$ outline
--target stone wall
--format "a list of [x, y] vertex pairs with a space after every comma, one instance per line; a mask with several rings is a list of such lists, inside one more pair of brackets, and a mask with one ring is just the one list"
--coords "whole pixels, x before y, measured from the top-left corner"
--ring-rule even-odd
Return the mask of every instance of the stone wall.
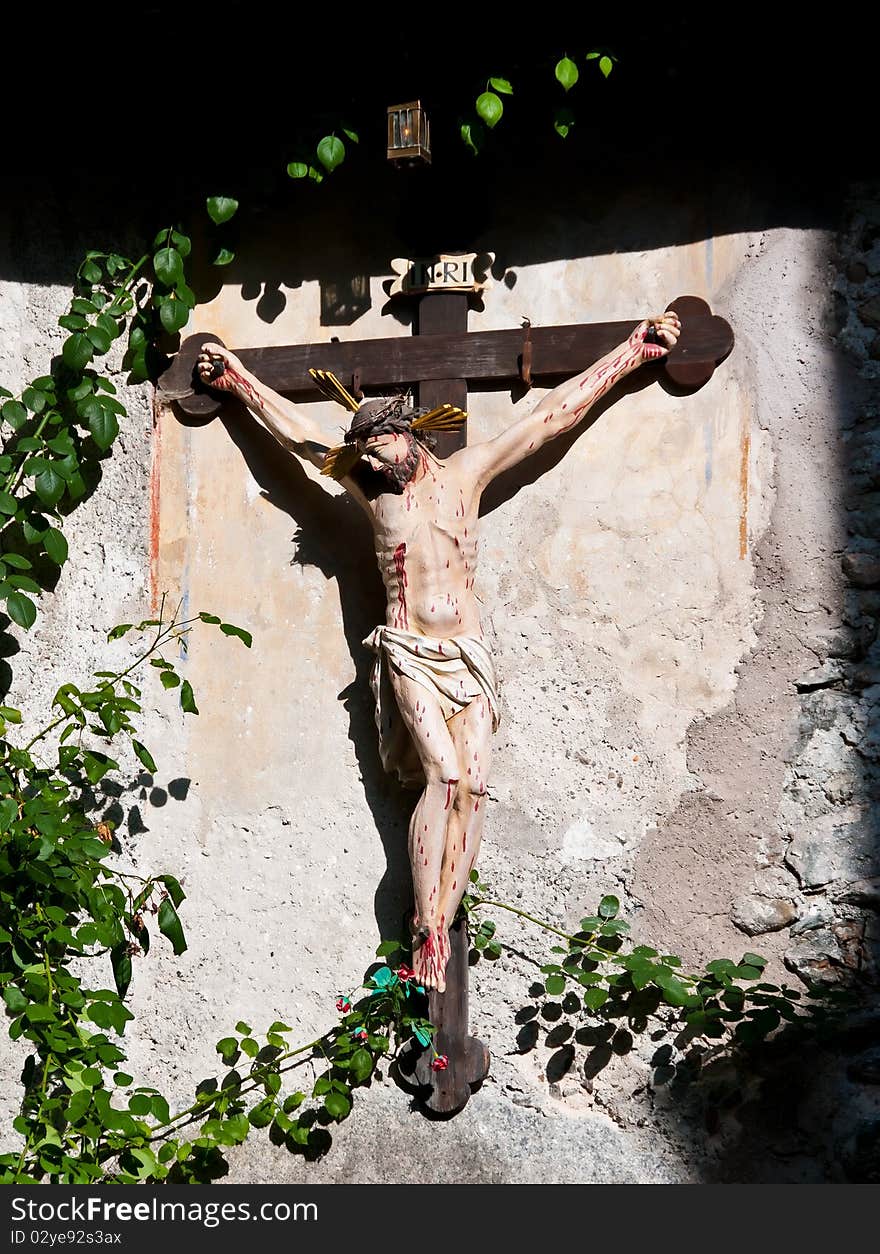
[[[750, 229], [714, 236], [708, 208], [720, 188], [705, 187], [703, 199], [634, 191], [614, 202], [584, 192], [564, 215], [530, 210], [533, 235], [525, 247], [517, 214], [505, 209], [475, 246], [499, 251], [498, 284], [471, 315], [470, 329], [642, 316], [686, 292], [702, 295], [734, 325], [738, 346], [707, 387], [690, 397], [637, 388], [605, 409], [584, 432], [486, 500], [478, 588], [496, 649], [504, 704], [480, 868], [497, 895], [557, 924], [573, 925], [606, 891], [620, 895], [638, 938], [693, 963], [758, 947], [776, 980], [872, 975], [877, 895], [873, 704], [880, 694], [875, 641], [880, 559], [873, 519], [875, 419], [863, 392], [878, 367], [863, 328], [874, 329], [876, 199], [854, 200], [838, 244], [833, 229]], [[46, 704], [58, 682], [107, 664], [106, 629], [146, 614], [164, 592], [187, 611], [210, 610], [253, 631], [253, 651], [225, 639], [195, 638], [181, 665], [196, 691], [201, 717], [184, 719], [154, 686], [144, 737], [160, 764], [156, 779], [133, 768], [125, 789], [104, 799], [127, 861], [139, 869], [172, 870], [184, 881], [189, 951], [176, 960], [160, 947], [135, 966], [133, 1068], [181, 1101], [215, 1067], [213, 1043], [241, 1017], [258, 1026], [280, 1017], [305, 1041], [331, 1025], [336, 991], [355, 988], [380, 936], [397, 935], [409, 891], [404, 839], [410, 801], [382, 776], [376, 752], [363, 640], [383, 610], [369, 543], [356, 508], [286, 456], [242, 410], [204, 427], [186, 426], [134, 390], [131, 415], [99, 489], [71, 521], [73, 559], [15, 665], [12, 698]], [[705, 1084], [666, 1084], [663, 1040], [589, 1032], [562, 1048], [546, 1019], [533, 1046], [527, 1027], [532, 951], [547, 952], [534, 929], [500, 920], [510, 951], [472, 970], [472, 1025], [493, 1050], [492, 1076], [452, 1124], [424, 1124], [389, 1075], [362, 1095], [328, 1158], [310, 1166], [256, 1139], [232, 1156], [234, 1180], [635, 1180], [864, 1178], [872, 1139], [871, 1062], [855, 1024], [849, 1053], [816, 1052], [820, 1082], [781, 1089], [772, 1067], [745, 1080], [717, 1065]], [[378, 225], [369, 242], [371, 307], [352, 325], [321, 326], [318, 256], [348, 237], [345, 217], [328, 219], [299, 275], [295, 247], [270, 223], [193, 321], [234, 347], [410, 333], [385, 310], [381, 259], [401, 251], [391, 231]], [[66, 299], [63, 284], [4, 283], [5, 384], [19, 385], [61, 341], [51, 328]], [[471, 440], [495, 434], [535, 401], [493, 392], [471, 394]], [[677, 242], [647, 246], [646, 205]], [[50, 244], [73, 273], [78, 240]], [[332, 437], [341, 410], [311, 407]], [[50, 201], [41, 212], [56, 227], [63, 211]]]

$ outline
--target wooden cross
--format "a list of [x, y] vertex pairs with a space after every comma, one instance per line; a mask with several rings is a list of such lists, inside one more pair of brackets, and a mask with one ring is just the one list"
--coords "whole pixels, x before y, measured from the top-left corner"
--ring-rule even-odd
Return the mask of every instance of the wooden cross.
[[[420, 297], [414, 335], [358, 341], [233, 350], [248, 370], [274, 390], [302, 401], [324, 399], [308, 373], [311, 368], [331, 371], [356, 395], [418, 387], [418, 405], [432, 408], [445, 402], [466, 410], [469, 384], [521, 381], [527, 387], [540, 378], [541, 384], [575, 375], [625, 340], [639, 321], [597, 323], [469, 333], [467, 327], [468, 295], [466, 291], [429, 291]], [[450, 929], [451, 953], [446, 974], [446, 992], [429, 992], [429, 1018], [436, 1028], [435, 1050], [449, 1059], [446, 1071], [431, 1070], [432, 1053], [415, 1046], [403, 1052], [401, 1069], [433, 1114], [451, 1116], [465, 1107], [473, 1088], [489, 1073], [489, 1052], [484, 1043], [468, 1034], [468, 936], [461, 919]], [[681, 336], [674, 350], [660, 361], [659, 368], [678, 390], [692, 391], [702, 386], [733, 348], [734, 334], [726, 320], [714, 315], [701, 297], [683, 296], [670, 303], [681, 319]], [[218, 337], [200, 333], [185, 340], [172, 365], [159, 381], [160, 396], [175, 400], [190, 419], [210, 420], [220, 409], [224, 400], [202, 388], [194, 372], [200, 346]], [[466, 426], [438, 434], [436, 454], [444, 458], [466, 443]]]

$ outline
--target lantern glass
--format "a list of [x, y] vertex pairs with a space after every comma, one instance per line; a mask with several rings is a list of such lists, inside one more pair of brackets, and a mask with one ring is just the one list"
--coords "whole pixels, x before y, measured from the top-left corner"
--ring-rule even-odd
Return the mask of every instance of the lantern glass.
[[422, 161], [430, 164], [431, 158], [428, 119], [419, 101], [388, 107], [387, 157], [393, 161]]

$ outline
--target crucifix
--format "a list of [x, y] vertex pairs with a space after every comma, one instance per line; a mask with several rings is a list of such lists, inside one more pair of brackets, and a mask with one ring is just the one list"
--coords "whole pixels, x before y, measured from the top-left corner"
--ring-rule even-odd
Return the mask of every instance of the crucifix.
[[[613, 385], [642, 367], [662, 368], [677, 388], [690, 391], [704, 384], [734, 345], [731, 327], [696, 296], [675, 299], [664, 313], [638, 321], [468, 333], [465, 283], [432, 290], [431, 270], [424, 267], [416, 333], [410, 337], [231, 351], [208, 334], [188, 338], [159, 388], [192, 418], [209, 418], [229, 395], [244, 403], [284, 448], [343, 484], [368, 517], [387, 598], [386, 618], [363, 643], [376, 654], [371, 677], [383, 767], [422, 791], [409, 824], [409, 853], [415, 901], [411, 924], [414, 977], [428, 990], [430, 1018], [436, 1029], [432, 1051], [409, 1056], [408, 1069], [431, 1111], [448, 1116], [460, 1110], [488, 1071], [488, 1049], [468, 1032], [468, 940], [457, 912], [478, 852], [485, 815], [492, 735], [500, 719], [493, 662], [482, 631], [475, 589], [481, 493], [496, 476], [526, 460], [544, 444], [575, 428]], [[469, 444], [463, 435], [468, 383], [510, 381], [549, 383], [564, 378], [532, 410], [493, 439]], [[296, 404], [321, 395], [338, 400], [353, 415], [343, 445], [331, 448], [322, 429]], [[403, 393], [417, 386], [417, 406]], [[364, 400], [364, 388], [384, 395]]]

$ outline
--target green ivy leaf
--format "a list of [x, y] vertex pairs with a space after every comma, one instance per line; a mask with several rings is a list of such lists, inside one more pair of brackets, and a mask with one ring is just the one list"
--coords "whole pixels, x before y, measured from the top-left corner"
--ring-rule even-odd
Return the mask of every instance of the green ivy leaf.
[[234, 198], [222, 196], [207, 197], [206, 206], [208, 214], [215, 224], [222, 225], [233, 217], [239, 206], [239, 202]]
[[344, 134], [354, 143], [357, 144], [359, 143], [359, 137], [357, 133], [349, 128], [343, 127], [342, 129]]
[[509, 95], [513, 95], [513, 87], [507, 79], [498, 77], [491, 77], [489, 80], [489, 86], [499, 93]]
[[175, 672], [168, 670], [163, 670], [160, 677], [163, 687], [167, 690], [179, 686], [181, 682], [180, 678]]
[[256, 1128], [262, 1128], [268, 1126], [272, 1121], [275, 1115], [275, 1103], [273, 1097], [267, 1097], [260, 1102], [249, 1112], [248, 1117], [249, 1123]]
[[187, 947], [182, 926], [172, 901], [170, 897], [163, 900], [160, 905], [158, 915], [158, 922], [159, 930], [170, 940], [175, 957], [181, 955]]
[[0, 491], [0, 513], [11, 517], [17, 513], [19, 507], [19, 503], [15, 497], [8, 492], [4, 491]]
[[545, 988], [547, 993], [552, 996], [560, 995], [564, 991], [566, 982], [565, 977], [561, 975], [549, 975], [545, 981]]
[[218, 1041], [215, 1048], [220, 1055], [224, 1064], [231, 1065], [238, 1053], [238, 1042], [236, 1038], [232, 1037], [227, 1037]]
[[567, 92], [575, 85], [579, 77], [579, 72], [577, 64], [565, 55], [557, 64], [555, 68], [555, 76], [557, 80]]
[[7, 613], [14, 622], [25, 629], [30, 629], [36, 619], [37, 613], [35, 604], [21, 591], [14, 591], [7, 596], [6, 603]]
[[215, 258], [213, 259], [212, 264], [216, 266], [224, 266], [230, 264], [234, 259], [235, 253], [231, 250], [224, 247], [219, 250]]
[[343, 161], [345, 156], [345, 149], [341, 140], [333, 134], [321, 139], [317, 146], [316, 151], [318, 159], [327, 171], [332, 173]]
[[603, 75], [606, 79], [610, 74], [613, 67], [612, 59], [608, 56], [602, 56], [599, 62], [599, 67]]
[[180, 254], [175, 248], [165, 247], [158, 250], [153, 257], [153, 265], [156, 276], [166, 287], [172, 287], [183, 278], [183, 260]]
[[287, 165], [287, 175], [293, 179], [302, 179], [308, 177], [309, 171], [309, 167], [307, 163], [297, 162], [292, 162]]
[[484, 123], [491, 129], [500, 121], [503, 113], [503, 104], [499, 96], [493, 92], [482, 92], [476, 99], [476, 111]]
[[195, 700], [191, 685], [188, 680], [184, 680], [181, 687], [180, 702], [181, 708], [186, 712], [197, 715], [199, 712]]

